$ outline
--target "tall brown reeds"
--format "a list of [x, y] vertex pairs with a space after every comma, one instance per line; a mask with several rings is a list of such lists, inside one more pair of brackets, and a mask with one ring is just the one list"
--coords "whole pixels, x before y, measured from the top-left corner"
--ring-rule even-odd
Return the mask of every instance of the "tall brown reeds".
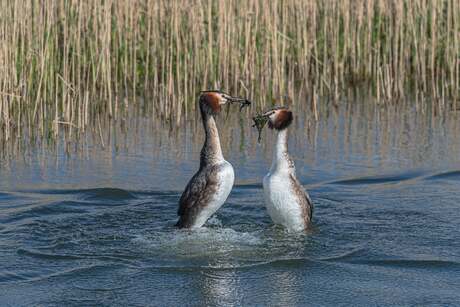
[[91, 127], [97, 127], [101, 117], [119, 119], [130, 105], [137, 105], [145, 114], [164, 118], [177, 123], [188, 116], [195, 109], [194, 96], [202, 89], [219, 88], [251, 97], [260, 105], [301, 91], [306, 97], [296, 103], [311, 103], [313, 110], [317, 110], [318, 96], [338, 101], [356, 91], [365, 92], [379, 102], [392, 103], [408, 98], [418, 101], [428, 98], [441, 104], [458, 102], [460, 80], [460, 5], [458, 0], [352, 0], [331, 1], [313, 0], [248, 0], [194, 0], [190, 1], [160, 0], [79, 1], [75, 0], [0, 0], [0, 121], [1, 139], [6, 140], [13, 136], [26, 137], [38, 133], [45, 136], [57, 136], [62, 128], [74, 134]]

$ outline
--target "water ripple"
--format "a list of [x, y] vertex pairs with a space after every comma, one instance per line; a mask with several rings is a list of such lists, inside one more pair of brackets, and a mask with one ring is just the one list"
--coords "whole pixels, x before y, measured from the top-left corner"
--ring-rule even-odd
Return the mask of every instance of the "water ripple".
[[48, 260], [75, 260], [84, 259], [85, 257], [73, 255], [59, 254], [51, 253], [45, 253], [34, 250], [22, 249], [18, 249], [17, 252], [18, 255], [22, 255], [29, 256], [36, 258]]
[[94, 189], [80, 190], [80, 192], [83, 196], [84, 199], [89, 200], [125, 200], [136, 199], [135, 195], [128, 191], [122, 189], [114, 188], [98, 188]]
[[334, 181], [329, 184], [348, 185], [371, 185], [376, 184], [397, 183], [417, 178], [424, 174], [421, 172], [408, 172], [394, 175], [376, 176], [368, 176], [353, 178]]
[[460, 181], [460, 170], [455, 170], [457, 171], [451, 171], [443, 172], [426, 177], [427, 180], [435, 180], [439, 179], [452, 180]]
[[379, 266], [392, 267], [412, 268], [423, 269], [451, 269], [460, 270], [460, 264], [459, 262], [443, 260], [437, 260], [429, 259], [423, 260], [417, 259], [368, 259], [370, 260], [365, 260], [351, 261], [351, 263], [356, 264], [362, 264]]

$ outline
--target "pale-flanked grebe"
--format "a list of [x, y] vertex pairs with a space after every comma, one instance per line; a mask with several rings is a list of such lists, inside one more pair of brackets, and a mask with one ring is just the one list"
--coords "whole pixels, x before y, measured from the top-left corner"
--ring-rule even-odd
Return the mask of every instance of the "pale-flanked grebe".
[[221, 148], [219, 136], [214, 116], [218, 114], [221, 110], [223, 104], [237, 102], [241, 104], [241, 108], [245, 105], [251, 104], [248, 100], [236, 97], [232, 97], [221, 91], [205, 91], [201, 93], [199, 100], [199, 106], [204, 127], [205, 133], [205, 141], [200, 154], [200, 166], [198, 171], [192, 178], [187, 185], [179, 201], [179, 211], [178, 209], [179, 220], [176, 225], [178, 228], [199, 228], [222, 206], [230, 193], [234, 182], [234, 173], [232, 165], [224, 159]]
[[263, 178], [263, 185], [265, 202], [267, 210], [274, 223], [282, 225], [290, 231], [301, 231], [308, 228], [312, 219], [313, 207], [311, 200], [307, 192], [303, 188], [296, 177], [295, 170], [295, 166], [288, 153], [288, 128], [293, 119], [293, 114], [287, 107], [276, 107], [259, 116], [267, 118], [269, 128], [276, 130], [276, 143], [273, 155], [272, 164], [269, 173]]

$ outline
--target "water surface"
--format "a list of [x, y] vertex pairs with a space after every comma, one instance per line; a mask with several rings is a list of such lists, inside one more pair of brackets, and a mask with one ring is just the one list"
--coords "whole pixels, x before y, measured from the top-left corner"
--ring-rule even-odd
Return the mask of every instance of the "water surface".
[[177, 128], [141, 117], [133, 119], [130, 129], [111, 128], [104, 136], [104, 149], [97, 137], [71, 144], [71, 154], [64, 145], [31, 148], [25, 153], [4, 157], [0, 166], [0, 305], [92, 306], [125, 305], [135, 306], [220, 305], [300, 306], [375, 305], [456, 305], [460, 300], [458, 289], [460, 272], [460, 164], [459, 115], [453, 112], [435, 113], [429, 108], [406, 106], [381, 108], [366, 104], [350, 103], [340, 107], [321, 111], [319, 120], [315, 121], [307, 110], [297, 110], [294, 125], [290, 133], [290, 150], [297, 167], [298, 177], [310, 194], [315, 206], [314, 227], [310, 233], [292, 234], [273, 226], [263, 206], [261, 179], [269, 169], [273, 139], [271, 131], [264, 131], [261, 144], [257, 144], [257, 132], [251, 129], [250, 112], [221, 114], [219, 124], [225, 155], [235, 168], [236, 184], [226, 204], [202, 229], [192, 232], [175, 230], [177, 203], [183, 188], [198, 166], [199, 152], [203, 137], [200, 122], [191, 117], [183, 126]]

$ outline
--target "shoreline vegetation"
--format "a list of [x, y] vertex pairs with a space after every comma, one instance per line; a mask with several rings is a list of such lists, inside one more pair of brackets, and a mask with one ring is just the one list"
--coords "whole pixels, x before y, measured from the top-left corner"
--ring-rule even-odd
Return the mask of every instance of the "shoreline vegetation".
[[101, 122], [110, 119], [121, 122], [129, 110], [138, 109], [137, 113], [177, 125], [194, 116], [196, 95], [202, 89], [218, 88], [250, 98], [259, 109], [281, 99], [307, 104], [316, 117], [320, 106], [332, 100], [335, 104], [360, 94], [380, 104], [397, 104], [408, 99], [414, 103], [429, 101], [441, 108], [457, 109], [460, 92], [460, 3], [456, 0], [424, 1], [411, 0], [399, 1], [368, 0], [348, 1], [297, 0], [275, 1], [256, 0], [248, 1], [223, 0], [183, 1], [156, 0], [84, 1], [62, 0], [30, 1], [13, 0], [0, 3], [0, 142], [16, 139], [55, 139], [63, 132], [70, 136], [101, 129]]

